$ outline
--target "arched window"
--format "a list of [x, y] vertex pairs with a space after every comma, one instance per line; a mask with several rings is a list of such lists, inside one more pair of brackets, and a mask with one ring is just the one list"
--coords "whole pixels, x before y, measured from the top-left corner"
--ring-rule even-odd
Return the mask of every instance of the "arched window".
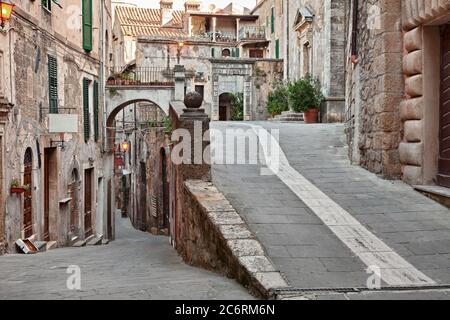
[[231, 51], [228, 49], [223, 49], [222, 52], [222, 57], [230, 57], [231, 55]]

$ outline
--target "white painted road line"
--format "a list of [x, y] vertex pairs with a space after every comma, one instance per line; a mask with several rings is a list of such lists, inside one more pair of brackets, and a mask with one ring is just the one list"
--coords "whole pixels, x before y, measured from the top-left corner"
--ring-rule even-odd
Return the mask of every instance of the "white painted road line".
[[356, 256], [369, 268], [378, 267], [381, 271], [380, 277], [387, 284], [393, 286], [429, 286], [437, 283], [417, 269], [398, 254], [381, 240], [368, 230], [348, 212], [341, 207], [292, 167], [276, 139], [266, 130], [261, 126], [246, 124], [251, 127], [258, 137], [262, 136], [264, 142], [269, 137], [270, 152], [267, 143], [260, 143], [269, 169], [305, 203]]

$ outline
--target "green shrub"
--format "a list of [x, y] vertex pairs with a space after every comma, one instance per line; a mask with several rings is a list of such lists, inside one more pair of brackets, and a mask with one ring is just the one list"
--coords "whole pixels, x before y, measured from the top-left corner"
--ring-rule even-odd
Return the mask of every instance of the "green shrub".
[[321, 90], [321, 86], [319, 80], [310, 75], [306, 75], [306, 76], [296, 81], [292, 82], [288, 84], [289, 100], [290, 105], [293, 111], [298, 112], [304, 112], [310, 109], [319, 109], [324, 98]]
[[275, 87], [273, 91], [269, 93], [268, 97], [267, 106], [267, 110], [269, 114], [273, 117], [280, 114], [284, 111], [289, 111], [289, 94], [286, 85], [282, 83], [278, 83], [273, 86]]
[[234, 121], [243, 121], [244, 119], [244, 102], [243, 93], [238, 93], [236, 94], [231, 94], [231, 105], [232, 109], [231, 112], [231, 120]]

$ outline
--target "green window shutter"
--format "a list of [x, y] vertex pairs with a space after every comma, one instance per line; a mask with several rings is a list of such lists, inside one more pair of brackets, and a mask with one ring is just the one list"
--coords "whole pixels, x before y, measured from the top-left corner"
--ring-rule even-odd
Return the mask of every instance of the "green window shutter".
[[235, 54], [238, 59], [240, 56], [240, 49], [238, 48], [236, 48], [236, 50]]
[[83, 49], [87, 51], [92, 51], [93, 45], [93, 29], [92, 4], [92, 0], [82, 0], [82, 19], [83, 29], [82, 34], [83, 32]]
[[275, 43], [275, 57], [276, 59], [280, 59], [280, 43], [278, 38]]
[[275, 9], [273, 6], [271, 9], [271, 32], [274, 33], [275, 31]]
[[90, 80], [84, 77], [83, 82], [83, 118], [84, 134], [84, 138], [85, 142], [88, 142], [90, 134], [90, 125], [89, 104], [89, 90]]
[[236, 57], [236, 49], [234, 48], [232, 48], [231, 55], [232, 57]]
[[99, 127], [99, 86], [97, 81], [94, 81], [93, 91], [94, 93], [94, 100], [93, 98], [94, 104], [94, 135], [95, 141], [98, 141], [100, 136]]
[[215, 57], [215, 48], [211, 48], [211, 56], [214, 57]]
[[57, 67], [57, 60], [54, 56], [48, 55], [48, 78], [49, 84], [48, 82], [49, 92], [49, 113], [58, 113], [58, 90]]

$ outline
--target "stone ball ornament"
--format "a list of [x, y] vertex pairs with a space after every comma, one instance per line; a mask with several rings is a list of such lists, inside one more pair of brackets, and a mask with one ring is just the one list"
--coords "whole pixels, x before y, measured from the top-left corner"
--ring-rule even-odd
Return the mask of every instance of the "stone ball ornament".
[[189, 109], [196, 109], [200, 108], [203, 102], [203, 99], [200, 93], [194, 91], [186, 94], [184, 101], [185, 106]]

